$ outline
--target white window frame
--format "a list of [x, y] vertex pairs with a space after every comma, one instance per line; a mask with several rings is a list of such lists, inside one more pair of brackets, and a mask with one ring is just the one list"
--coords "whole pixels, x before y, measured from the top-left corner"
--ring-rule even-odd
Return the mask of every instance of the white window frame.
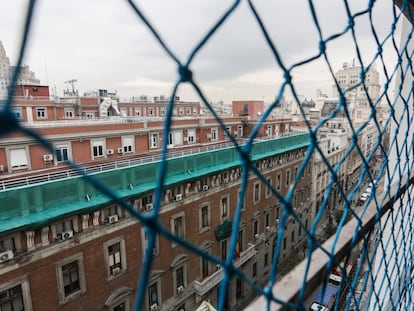
[[[179, 265], [173, 269], [173, 281], [175, 293], [177, 293], [177, 290], [179, 286], [183, 286], [185, 289], [187, 286], [187, 273], [186, 264], [184, 263]], [[180, 269], [182, 269], [183, 276], [183, 280], [182, 284], [178, 284], [177, 275], [177, 271]]]
[[196, 130], [194, 129], [188, 129], [187, 132], [187, 138], [188, 144], [191, 144], [196, 143]]
[[267, 185], [266, 184], [265, 198], [268, 198], [272, 196], [272, 192], [271, 190], [273, 186], [272, 182], [272, 178], [270, 177], [268, 177], [267, 180], [270, 185], [270, 187]]
[[31, 299], [30, 288], [29, 280], [27, 275], [23, 275], [12, 280], [6, 282], [2, 282], [0, 285], [0, 292], [3, 292], [11, 289], [15, 287], [21, 285], [23, 303], [24, 309], [26, 311], [33, 311], [32, 303]]
[[[227, 219], [230, 218], [230, 196], [227, 194], [220, 197], [220, 218], [222, 222]], [[223, 202], [225, 199], [227, 203], [226, 207], [223, 203]]]
[[[146, 291], [146, 298], [148, 309], [149, 310], [150, 310], [151, 304], [158, 303], [156, 304], [160, 307], [162, 303], [161, 288], [161, 283], [159, 279], [148, 284]], [[157, 300], [156, 302], [151, 302], [152, 298], [151, 300], [149, 293], [150, 293], [150, 289], [154, 286], [155, 286], [157, 293], [156, 292]]]
[[211, 141], [218, 141], [218, 128], [216, 127], [212, 128], [211, 129]]
[[[262, 182], [258, 181], [253, 184], [253, 204], [257, 204], [261, 199], [261, 183]], [[257, 188], [257, 193], [256, 191]]]
[[140, 117], [142, 114], [141, 107], [135, 107], [134, 112], [135, 112], [135, 116], [136, 116]]
[[[107, 275], [107, 280], [111, 280], [117, 277], [127, 270], [127, 262], [126, 253], [125, 240], [123, 236], [121, 236], [110, 240], [104, 243], [103, 247], [105, 256], [104, 255], [105, 264]], [[119, 255], [113, 255], [113, 259], [109, 253], [109, 247], [116, 245], [119, 244]], [[119, 264], [120, 272], [116, 274], [112, 272], [111, 267], [116, 265]]]
[[65, 119], [74, 119], [75, 115], [75, 110], [72, 108], [64, 108], [64, 111]]
[[[211, 225], [210, 207], [210, 203], [201, 203], [199, 207], [199, 232], [201, 233], [209, 230]], [[207, 212], [207, 223], [204, 227], [203, 222], [203, 212], [204, 208]]]
[[36, 116], [38, 120], [43, 120], [48, 118], [47, 108], [45, 107], [36, 107]]
[[157, 149], [159, 148], [160, 140], [159, 133], [149, 133], [149, 148], [152, 149]]
[[239, 137], [243, 137], [243, 127], [242, 125], [238, 125], [237, 128], [237, 136]]
[[95, 118], [95, 113], [93, 112], [85, 112], [85, 116], [87, 120], [88, 119], [90, 120]]
[[130, 136], [122, 136], [121, 139], [122, 143], [123, 153], [134, 153], [135, 151], [134, 136], [132, 135], [128, 135]]
[[11, 170], [30, 169], [29, 164], [29, 156], [28, 148], [26, 147], [17, 147], [15, 148], [10, 148], [8, 151], [8, 155], [10, 167]]
[[[92, 159], [105, 157], [106, 155], [106, 146], [105, 139], [94, 139], [96, 140], [91, 140], [91, 157]], [[95, 156], [95, 147], [97, 152], [96, 153], [97, 155]]]
[[14, 115], [17, 120], [21, 120], [23, 119], [22, 108], [23, 107], [11, 107], [10, 109], [12, 114], [14, 114]]
[[[176, 235], [183, 239], [185, 239], [186, 235], [185, 220], [185, 212], [183, 211], [180, 212], [175, 214], [171, 216], [170, 224], [171, 226], [171, 232]], [[176, 219], [180, 219], [178, 218], [182, 218], [181, 228], [182, 227], [181, 232], [182, 230], [181, 235], [177, 234], [176, 230], [175, 229], [175, 223]], [[173, 242], [172, 243], [171, 247], [176, 247], [177, 245], [177, 243]]]
[[[70, 142], [67, 143], [63, 142], [62, 143], [56, 144], [54, 144], [55, 158], [55, 162], [57, 163], [61, 163], [72, 159], [71, 154], [71, 147]], [[63, 150], [66, 150], [67, 159], [64, 159], [63, 154], [64, 154]], [[61, 156], [61, 160], [58, 159], [58, 152], [59, 152]]]
[[[144, 255], [146, 254], [148, 242], [148, 234], [145, 229], [146, 228], [141, 228], [141, 236], [142, 254]], [[158, 256], [160, 252], [159, 251], [159, 237], [156, 233], [155, 237], [155, 241], [152, 256]]]
[[[73, 300], [86, 293], [86, 282], [84, 264], [83, 255], [82, 253], [78, 253], [71, 256], [65, 258], [57, 262], [56, 262], [55, 266], [57, 279], [59, 302], [62, 305], [72, 300]], [[67, 296], [65, 295], [64, 288], [63, 270], [62, 272], [62, 267], [76, 261], [77, 262], [78, 272], [79, 286], [79, 290], [75, 292], [71, 293]]]

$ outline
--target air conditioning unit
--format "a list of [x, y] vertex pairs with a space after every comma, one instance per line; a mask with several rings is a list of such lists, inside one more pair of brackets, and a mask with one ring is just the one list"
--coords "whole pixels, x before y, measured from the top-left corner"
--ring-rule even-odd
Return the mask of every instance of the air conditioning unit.
[[106, 151], [107, 155], [113, 155], [114, 154], [114, 150], [112, 149], [107, 149]]
[[147, 205], [146, 203], [145, 210], [147, 210], [148, 211], [153, 209], [153, 204], [152, 203], [148, 203]]
[[211, 134], [208, 134], [206, 135], [207, 139], [211, 139]]
[[117, 149], [117, 153], [120, 154], [124, 153], [123, 152], [123, 148], [121, 147]]
[[155, 311], [158, 310], [158, 305], [159, 304], [155, 303], [151, 305], [150, 308], [151, 311]]
[[4, 170], [4, 166], [2, 165], [0, 165], [0, 172], [3, 172]]
[[229, 180], [228, 178], [224, 178], [223, 181], [224, 184], [228, 184]]
[[109, 223], [113, 223], [117, 222], [119, 218], [118, 215], [111, 215], [110, 217], [109, 215], [108, 221]]
[[209, 188], [209, 186], [207, 185], [203, 185], [202, 187], [203, 191], [207, 191]]
[[67, 230], [69, 231], [62, 232], [61, 237], [62, 241], [63, 240], [69, 239], [73, 237], [73, 230]]
[[0, 263], [3, 262], [7, 261], [13, 258], [14, 256], [13, 251], [11, 250], [10, 250], [0, 253]]
[[266, 226], [265, 230], [266, 228], [266, 231], [268, 231], [270, 230], [270, 226]]
[[121, 268], [119, 267], [114, 267], [116, 268], [112, 269], [111, 273], [112, 275], [116, 275], [120, 273], [121, 272]]
[[184, 290], [184, 286], [180, 285], [182, 286], [178, 286], [177, 289], [177, 293], [179, 294], [183, 292]]
[[47, 154], [43, 155], [43, 158], [44, 162], [49, 162], [53, 160], [53, 155], [51, 154]]
[[254, 237], [255, 241], [256, 240], [259, 238], [259, 234], [255, 234]]
[[178, 194], [175, 196], [175, 200], [177, 201], [181, 201], [182, 199], [182, 194]]

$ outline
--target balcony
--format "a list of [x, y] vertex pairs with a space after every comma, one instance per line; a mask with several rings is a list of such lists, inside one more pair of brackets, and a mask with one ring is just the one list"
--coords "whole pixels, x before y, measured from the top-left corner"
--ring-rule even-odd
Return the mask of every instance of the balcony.
[[[198, 295], [200, 299], [201, 298], [212, 289], [220, 283], [223, 277], [223, 272], [220, 267], [218, 270], [206, 278], [201, 281], [194, 281], [193, 285], [194, 293]], [[247, 249], [241, 253], [239, 258], [234, 261], [234, 267], [238, 268], [256, 255], [255, 245], [249, 243]]]

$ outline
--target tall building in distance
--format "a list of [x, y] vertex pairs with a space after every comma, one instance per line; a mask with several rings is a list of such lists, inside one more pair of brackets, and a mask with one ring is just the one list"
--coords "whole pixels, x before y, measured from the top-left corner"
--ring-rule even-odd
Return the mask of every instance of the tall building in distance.
[[[2, 41], [0, 41], [0, 98], [8, 96], [8, 90], [11, 83], [12, 75], [17, 66], [10, 65], [10, 61], [7, 55], [4, 47]], [[17, 81], [17, 85], [28, 85], [35, 86], [40, 85], [40, 80], [36, 78], [35, 73], [31, 71], [28, 65], [21, 66], [19, 76]]]

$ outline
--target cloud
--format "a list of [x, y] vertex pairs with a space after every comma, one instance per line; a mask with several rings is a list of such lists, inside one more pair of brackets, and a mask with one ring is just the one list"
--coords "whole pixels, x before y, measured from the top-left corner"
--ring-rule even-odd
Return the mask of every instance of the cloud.
[[[117, 89], [121, 97], [136, 96], [142, 94], [157, 95], [150, 92], [168, 93], [178, 78], [177, 65], [143, 23], [125, 2], [115, 0], [63, 1], [44, 0], [38, 2], [28, 51], [25, 60], [43, 82], [57, 85], [57, 90], [65, 88], [64, 81], [77, 77], [79, 90], [99, 88]], [[308, 0], [291, 1], [252, 1], [278, 55], [273, 53], [246, 1], [242, 1], [237, 8], [195, 56], [190, 66], [196, 80], [211, 101], [224, 99], [227, 103], [236, 98], [274, 98], [283, 80], [283, 73], [278, 61], [278, 56], [284, 67], [288, 68], [319, 53], [320, 41], [317, 25], [313, 19]], [[184, 64], [194, 49], [234, 1], [216, 0], [182, 1], [157, 0], [143, 0], [136, 3], [173, 54]], [[14, 64], [21, 37], [22, 18], [26, 1], [16, 0], [0, 3], [0, 29], [7, 29], [0, 38]], [[345, 30], [350, 21], [342, 1], [313, 0], [317, 20], [324, 40]], [[324, 59], [320, 58], [312, 63], [294, 69], [291, 73], [300, 93], [310, 97], [315, 93], [314, 89], [321, 87], [328, 91], [331, 77]], [[336, 71], [344, 61], [352, 61], [357, 55], [353, 37], [349, 30], [345, 35], [327, 43], [327, 57]], [[356, 39], [363, 52], [363, 61], [369, 62], [376, 56], [377, 49], [368, 14], [354, 18]], [[392, 16], [392, 4], [384, 0], [374, 2], [373, 21], [377, 37], [382, 41], [391, 30]], [[366, 9], [366, 3], [354, 0], [348, 2], [351, 12], [355, 13]], [[188, 87], [181, 87], [182, 99], [198, 100]], [[384, 55], [388, 58], [393, 56], [388, 50]], [[393, 47], [386, 43], [387, 50]]]

